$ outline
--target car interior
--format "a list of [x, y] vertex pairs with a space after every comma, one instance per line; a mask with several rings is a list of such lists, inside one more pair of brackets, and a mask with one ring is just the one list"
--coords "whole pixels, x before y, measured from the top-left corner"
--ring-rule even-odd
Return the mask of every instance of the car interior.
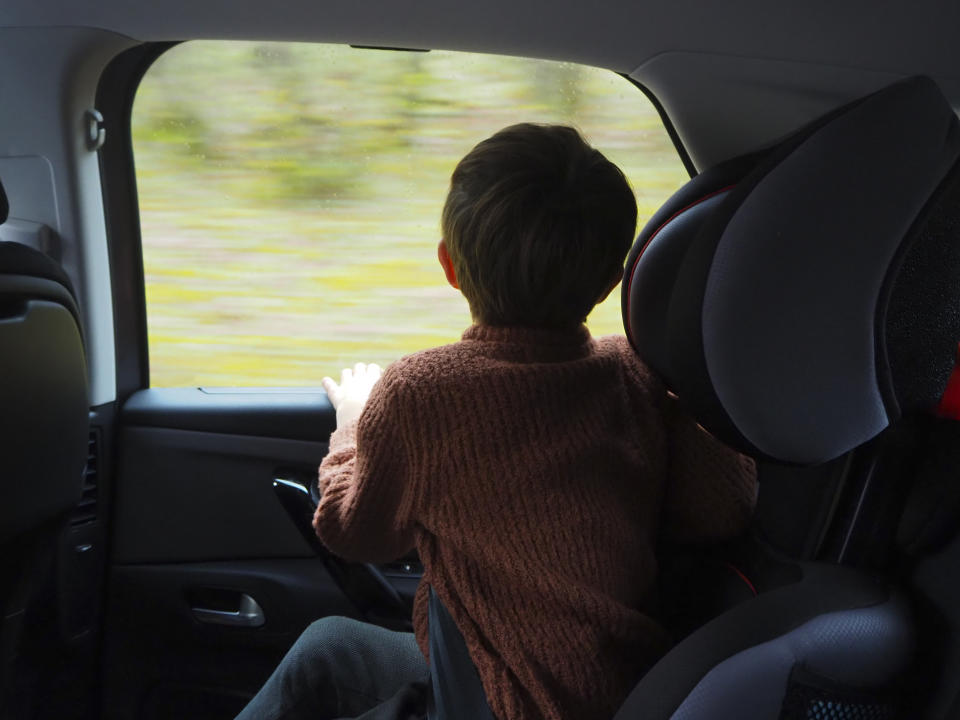
[[[415, 552], [382, 565], [344, 562], [319, 543], [309, 523], [319, 498], [315, 474], [337, 420], [316, 376], [287, 380], [287, 366], [234, 380], [236, 347], [270, 338], [295, 345], [296, 324], [216, 336], [188, 313], [201, 306], [231, 321], [242, 314], [269, 326], [272, 308], [297, 302], [312, 274], [327, 272], [328, 256], [302, 268], [260, 255], [238, 275], [228, 275], [252, 250], [223, 218], [238, 216], [284, 259], [280, 235], [313, 233], [315, 212], [368, 256], [379, 252], [340, 205], [395, 190], [399, 204], [415, 205], [417, 191], [386, 181], [390, 163], [434, 166], [428, 149], [446, 142], [459, 122], [452, 97], [476, 99], [472, 115], [527, 120], [535, 105], [519, 101], [483, 62], [498, 57], [578, 64], [621, 83], [581, 105], [627, 123], [634, 113], [625, 96], [645, 102], [676, 168], [661, 196], [647, 191], [644, 158], [658, 157], [645, 130], [617, 124], [611, 138], [641, 159], [626, 171], [641, 200], [640, 229], [614, 303], [617, 328], [705, 429], [758, 461], [759, 498], [749, 534], [720, 547], [660, 547], [660, 617], [677, 643], [638, 683], [615, 718], [916, 718], [938, 720], [960, 716], [960, 368], [960, 51], [954, 39], [960, 5], [929, 2], [882, 6], [857, 0], [844, 4], [540, 2], [330, 4], [295, 0], [272, 8], [244, 0], [147, 3], [8, 0], [0, 17], [0, 83], [7, 99], [0, 111], [0, 485], [0, 718], [138, 720], [232, 718], [256, 692], [305, 627], [322, 616], [346, 616], [405, 631], [422, 569]], [[281, 130], [282, 115], [307, 116], [325, 82], [358, 103], [329, 111], [406, 139], [378, 166], [361, 134], [357, 153], [381, 184], [364, 185], [339, 150]], [[490, 717], [460, 635], [438, 600], [431, 608], [432, 719]], [[359, 300], [378, 321], [360, 329], [325, 322], [317, 332], [348, 336], [345, 353], [374, 352], [397, 325], [396, 297], [380, 294], [413, 249], [397, 239], [394, 257], [353, 269]], [[241, 112], [254, 113], [308, 165], [261, 162], [262, 126], [236, 154], [250, 159], [253, 193], [288, 193], [269, 222], [255, 216], [223, 148], [236, 141]], [[277, 91], [238, 91], [229, 103], [198, 82], [244, 63], [248, 76], [276, 78]], [[560, 77], [522, 67], [547, 104], [575, 104]], [[350, 265], [338, 284], [311, 291], [322, 313], [344, 312]], [[159, 282], [168, 257], [194, 285], [173, 293]], [[396, 221], [391, 237], [422, 235], [435, 247], [437, 227]], [[404, 293], [441, 308], [424, 273]], [[215, 207], [201, 228], [180, 223], [209, 197]], [[184, 93], [217, 99], [208, 114], [185, 110]], [[174, 65], [175, 58], [207, 43], [216, 48], [194, 65]], [[441, 91], [424, 90], [425, 58], [436, 58]], [[195, 325], [182, 343], [158, 307]], [[309, 54], [317, 74], [296, 74], [288, 55]], [[188, 148], [187, 175], [172, 175], [174, 146]], [[361, 86], [351, 73], [364, 59], [380, 81]], [[436, 133], [410, 119], [419, 106], [444, 126]], [[402, 120], [384, 114], [378, 98], [394, 90]], [[210, 375], [161, 373], [193, 362], [211, 367]], [[452, 168], [437, 162], [439, 199]], [[461, 68], [443, 52], [475, 53]], [[159, 209], [156, 187], [170, 191], [171, 204]], [[328, 119], [311, 121], [317, 133], [331, 132]], [[423, 344], [427, 330], [402, 331]], [[380, 225], [388, 215], [363, 209]]]

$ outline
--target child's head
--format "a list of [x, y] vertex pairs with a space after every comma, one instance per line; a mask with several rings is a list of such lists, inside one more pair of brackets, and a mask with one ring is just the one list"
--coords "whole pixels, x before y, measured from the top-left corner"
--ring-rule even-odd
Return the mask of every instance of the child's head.
[[482, 324], [557, 328], [579, 324], [621, 277], [624, 260], [636, 232], [637, 211], [634, 196], [622, 172], [598, 151], [590, 147], [575, 129], [563, 126], [519, 124], [501, 130], [472, 149], [455, 168], [442, 216], [443, 239], [460, 287], [469, 304], [474, 320]]

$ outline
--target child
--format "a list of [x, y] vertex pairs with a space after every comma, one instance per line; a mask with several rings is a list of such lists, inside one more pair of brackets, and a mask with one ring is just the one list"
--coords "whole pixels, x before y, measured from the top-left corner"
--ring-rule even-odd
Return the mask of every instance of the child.
[[[753, 463], [722, 446], [676, 410], [661, 382], [640, 362], [622, 335], [593, 339], [583, 324], [587, 314], [617, 286], [636, 228], [636, 201], [622, 173], [570, 127], [523, 124], [504, 129], [475, 147], [456, 167], [444, 209], [438, 256], [448, 282], [467, 297], [474, 323], [457, 343], [409, 355], [381, 372], [373, 365], [346, 370], [339, 384], [326, 377], [323, 383], [337, 411], [337, 427], [318, 475], [323, 497], [313, 522], [320, 539], [335, 553], [351, 561], [391, 561], [415, 546], [426, 569], [413, 612], [417, 642], [427, 655], [427, 597], [432, 587], [462, 633], [494, 716], [500, 720], [611, 718], [644, 671], [669, 647], [669, 638], [654, 618], [658, 540], [709, 541], [735, 536], [746, 527], [756, 497]], [[388, 673], [422, 681], [429, 671], [411, 636], [355, 624], [351, 641], [377, 683]], [[342, 642], [343, 619], [328, 633], [314, 644]], [[402, 680], [371, 694], [370, 706], [397, 690]], [[362, 680], [338, 678], [354, 690]]]

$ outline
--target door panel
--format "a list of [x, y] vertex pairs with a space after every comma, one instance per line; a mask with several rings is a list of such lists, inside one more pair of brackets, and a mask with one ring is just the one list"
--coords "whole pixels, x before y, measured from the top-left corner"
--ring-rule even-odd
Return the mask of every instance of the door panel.
[[[309, 622], [324, 615], [355, 616], [355, 611], [316, 559], [308, 558], [155, 565], [116, 566], [111, 574], [106, 659], [105, 718], [232, 718], [256, 691]], [[230, 612], [232, 599], [243, 594], [255, 599], [265, 619], [261, 627], [240, 627], [200, 621], [196, 610], [211, 609]]]
[[[117, 720], [140, 718], [231, 718], [260, 686], [307, 623], [327, 615], [361, 616], [329, 572], [273, 489], [276, 477], [312, 485], [336, 416], [324, 394], [314, 392], [178, 389], [134, 393], [120, 414], [105, 657], [105, 717]], [[413, 560], [382, 566], [390, 583], [409, 599], [420, 576]]]
[[314, 555], [276, 497], [271, 483], [279, 474], [289, 475], [292, 468], [305, 479], [316, 476], [316, 469], [326, 450], [326, 443], [234, 435], [202, 431], [125, 426], [121, 432], [120, 481], [117, 489], [114, 558], [115, 563], [171, 562], [264, 557], [306, 557]]

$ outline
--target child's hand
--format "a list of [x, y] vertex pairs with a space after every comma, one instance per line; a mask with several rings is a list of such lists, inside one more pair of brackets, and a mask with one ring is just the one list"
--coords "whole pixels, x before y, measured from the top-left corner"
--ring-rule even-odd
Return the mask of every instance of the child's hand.
[[359, 418], [373, 386], [381, 375], [381, 368], [375, 364], [357, 363], [352, 370], [348, 367], [342, 371], [341, 380], [339, 384], [329, 377], [324, 377], [321, 382], [332, 404], [336, 410], [337, 420], [337, 426], [342, 427], [353, 420]]

